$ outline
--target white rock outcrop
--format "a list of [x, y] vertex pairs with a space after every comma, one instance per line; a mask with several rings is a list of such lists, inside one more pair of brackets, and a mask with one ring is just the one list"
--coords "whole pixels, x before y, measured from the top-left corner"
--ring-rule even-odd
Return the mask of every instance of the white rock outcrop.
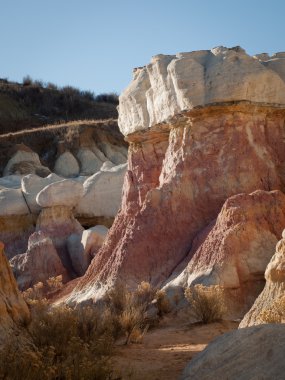
[[102, 225], [98, 225], [91, 228], [83, 231], [82, 234], [73, 234], [68, 237], [67, 242], [67, 247], [68, 251], [72, 264], [73, 268], [78, 275], [81, 276], [85, 273], [92, 259], [96, 253], [102, 245], [105, 239], [109, 229]]
[[49, 207], [60, 206], [75, 207], [83, 195], [83, 185], [79, 182], [67, 179], [52, 183], [39, 192], [36, 198], [36, 201], [38, 205], [45, 208]]
[[202, 106], [209, 103], [246, 100], [256, 102], [280, 104], [285, 105], [285, 64], [284, 53], [277, 53], [274, 57], [261, 56], [251, 57], [240, 47], [230, 48], [218, 47], [211, 50], [196, 51], [187, 53], [180, 53], [176, 55], [155, 55], [150, 64], [135, 70], [133, 80], [120, 97], [119, 108], [119, 126], [122, 133], [126, 135], [140, 130], [144, 130], [156, 124], [167, 121], [167, 119], [183, 111], [189, 110], [196, 106]]
[[23, 176], [21, 175], [11, 175], [4, 177], [0, 178], [0, 188], [8, 188], [17, 189], [21, 188], [21, 183]]
[[30, 174], [22, 178], [21, 186], [23, 194], [25, 198], [31, 212], [34, 213], [38, 213], [42, 207], [37, 204], [36, 200], [37, 194], [41, 191], [48, 185], [53, 183], [58, 182], [63, 180], [63, 178], [53, 173], [45, 178], [40, 177], [34, 174]]
[[29, 210], [26, 202], [21, 191], [21, 189], [11, 189], [0, 188], [0, 216], [23, 215], [29, 214]]
[[123, 182], [127, 167], [127, 164], [124, 164], [112, 167], [108, 170], [101, 171], [88, 178], [83, 184], [84, 190], [84, 194], [77, 206], [75, 214], [87, 217], [94, 217], [99, 216], [112, 217], [116, 216], [121, 204]]
[[55, 163], [54, 170], [55, 173], [63, 177], [69, 178], [70, 177], [75, 177], [79, 175], [80, 169], [79, 165], [76, 159], [73, 155], [73, 154], [68, 151], [66, 151], [58, 157]]
[[93, 151], [87, 148], [80, 148], [77, 154], [78, 161], [80, 162], [80, 175], [83, 176], [87, 176], [92, 175], [99, 171], [103, 163], [95, 154]]

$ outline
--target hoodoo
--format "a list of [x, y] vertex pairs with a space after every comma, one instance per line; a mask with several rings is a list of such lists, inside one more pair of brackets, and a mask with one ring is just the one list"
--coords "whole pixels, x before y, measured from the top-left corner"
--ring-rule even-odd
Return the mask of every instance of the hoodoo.
[[[124, 182], [122, 206], [103, 246], [70, 296], [70, 300], [78, 302], [90, 298], [99, 298], [107, 287], [122, 279], [131, 289], [144, 280], [158, 286], [166, 285], [179, 268], [191, 268], [193, 279], [198, 282], [195, 272], [201, 269], [199, 257], [203, 260], [203, 275], [200, 282], [204, 282], [214, 265], [216, 269], [223, 266], [224, 255], [218, 250], [208, 250], [214, 258], [205, 261], [205, 255], [195, 252], [199, 247], [192, 242], [204, 230], [202, 242], [206, 242], [224, 203], [235, 194], [250, 194], [258, 190], [264, 191], [255, 195], [246, 195], [225, 205], [222, 211], [224, 220], [232, 220], [226, 214], [231, 212], [242, 223], [243, 207], [246, 213], [248, 233], [247, 238], [248, 257], [253, 261], [258, 252], [255, 247], [258, 219], [249, 211], [254, 201], [260, 209], [257, 213], [263, 217], [263, 228], [271, 239], [267, 252], [262, 252], [264, 270], [274, 252], [274, 246], [280, 237], [283, 226], [272, 227], [274, 215], [267, 215], [267, 210], [273, 210], [284, 219], [284, 201], [282, 193], [269, 193], [273, 190], [284, 190], [285, 134], [285, 62], [284, 55], [278, 53], [271, 57], [264, 55], [252, 57], [239, 47], [230, 49], [220, 47], [207, 51], [201, 51], [168, 56], [160, 55], [154, 57], [149, 65], [135, 70], [133, 81], [120, 97], [119, 112], [119, 126], [129, 144], [128, 167]], [[228, 287], [239, 287], [242, 281], [254, 281], [254, 275], [242, 278]], [[239, 209], [237, 213], [229, 206], [237, 202]], [[266, 206], [260, 205], [261, 199], [266, 199]], [[210, 283], [216, 283], [213, 275]], [[193, 256], [195, 265], [190, 264]], [[220, 228], [228, 228], [226, 223]]]

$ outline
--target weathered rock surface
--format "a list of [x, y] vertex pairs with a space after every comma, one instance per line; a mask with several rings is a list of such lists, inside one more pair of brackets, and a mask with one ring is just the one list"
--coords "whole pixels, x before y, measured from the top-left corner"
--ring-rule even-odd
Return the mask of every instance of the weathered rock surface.
[[21, 183], [23, 176], [21, 175], [11, 175], [4, 177], [0, 178], [0, 188], [8, 188], [17, 189], [21, 188]]
[[281, 104], [285, 105], [285, 88], [284, 75], [285, 61], [282, 57], [278, 58], [278, 65], [270, 61], [267, 65], [255, 58], [250, 56], [241, 48], [237, 47], [229, 49], [224, 47], [217, 47], [211, 50], [196, 51], [187, 53], [180, 53], [176, 55], [157, 55], [153, 57], [151, 63], [135, 70], [133, 80], [129, 86], [120, 96], [119, 111], [119, 124], [121, 131], [125, 135], [154, 126], [183, 111], [191, 109], [196, 106], [201, 106], [211, 103], [246, 100], [256, 102]]
[[106, 237], [108, 230], [109, 229], [104, 226], [99, 225], [83, 231], [82, 234], [73, 234], [68, 237], [67, 241], [67, 245], [69, 256], [70, 256], [73, 268], [78, 275], [81, 276], [85, 273], [87, 269], [90, 264], [92, 259], [101, 247]]
[[103, 171], [100, 171], [87, 179], [83, 184], [84, 190], [84, 194], [76, 208], [76, 214], [82, 216], [87, 216], [92, 217], [97, 216], [114, 217], [120, 208], [122, 196], [122, 189], [124, 178], [126, 171], [126, 164], [109, 167], [104, 166]]
[[27, 249], [29, 236], [35, 231], [36, 220], [34, 215], [30, 214], [26, 215], [18, 215], [6, 216], [0, 217], [0, 237], [1, 241], [5, 244], [5, 253], [8, 259], [9, 259], [16, 255], [16, 254], [25, 252]]
[[23, 177], [21, 184], [22, 191], [27, 203], [29, 208], [32, 213], [38, 213], [42, 207], [36, 203], [36, 198], [39, 192], [44, 189], [48, 185], [63, 180], [63, 178], [56, 175], [56, 174], [52, 173], [45, 178], [42, 178], [36, 175], [32, 174]]
[[76, 159], [71, 152], [67, 151], [63, 153], [57, 158], [57, 159], [55, 163], [54, 170], [54, 172], [60, 176], [69, 178], [70, 177], [74, 177], [79, 175], [80, 170], [79, 165]]
[[224, 203], [230, 196], [241, 193], [250, 193], [258, 189], [269, 191], [284, 188], [284, 169], [282, 165], [285, 160], [284, 130], [285, 110], [277, 106], [261, 105], [242, 102], [231, 104], [221, 104], [195, 109], [173, 119], [169, 124], [157, 126], [127, 137], [130, 143], [128, 169], [124, 184], [123, 193], [122, 209], [117, 216], [104, 245], [92, 262], [85, 275], [74, 290], [71, 300], [99, 297], [105, 286], [110, 286], [120, 278], [132, 288], [142, 281], [148, 281], [155, 285], [161, 285], [168, 279], [179, 264], [185, 259], [191, 248], [195, 236], [217, 217]]
[[79, 182], [71, 180], [65, 179], [60, 181], [54, 182], [48, 185], [41, 190], [36, 197], [36, 201], [38, 205], [45, 208], [48, 207], [60, 206], [75, 207], [83, 195], [83, 185]]
[[0, 216], [23, 215], [29, 214], [29, 210], [26, 202], [24, 197], [23, 196], [21, 189], [10, 189], [0, 188]]
[[195, 356], [184, 370], [181, 380], [218, 380], [222, 379], [247, 380], [252, 379], [273, 380], [280, 380], [284, 379], [285, 364], [284, 360], [285, 350], [285, 328], [281, 325], [264, 325], [238, 330], [222, 335], [209, 344], [205, 350]]
[[70, 258], [68, 254], [67, 245], [67, 239], [70, 235], [74, 233], [81, 234], [84, 229], [80, 224], [74, 217], [73, 212], [71, 208], [66, 206], [55, 206], [48, 208], [43, 208], [39, 215], [37, 220], [36, 231], [39, 231], [43, 233], [51, 239], [64, 266], [69, 272], [72, 276], [73, 270]]
[[16, 325], [25, 321], [28, 321], [30, 316], [28, 308], [21, 295], [19, 291], [8, 262], [4, 254], [4, 246], [0, 241], [0, 343], [4, 341], [10, 329]]
[[51, 277], [62, 275], [65, 282], [68, 278], [67, 272], [62, 263], [59, 257], [51, 239], [46, 234], [39, 230], [30, 236], [28, 244], [28, 249], [26, 253], [16, 255], [10, 262], [14, 275], [21, 290], [24, 290], [40, 282], [44, 282]]
[[85, 148], [80, 148], [77, 154], [78, 161], [80, 162], [80, 175], [83, 176], [89, 176], [94, 174], [99, 171], [103, 163], [102, 160], [97, 157], [92, 151], [92, 150]]
[[43, 166], [40, 161], [38, 154], [34, 152], [23, 144], [21, 144], [16, 147], [16, 151], [10, 159], [7, 164], [2, 175], [6, 176], [16, 174], [21, 174], [23, 175], [32, 173], [37, 174], [42, 176], [46, 176], [51, 172], [48, 168]]
[[274, 191], [268, 192], [259, 190], [251, 194], [240, 194], [230, 197], [225, 203], [217, 219], [203, 230], [195, 239], [191, 250], [185, 260], [188, 264], [181, 274], [173, 274], [174, 279], [167, 284], [167, 288], [187, 287], [193, 284], [199, 283], [207, 286], [212, 285], [219, 285], [227, 289], [233, 289], [239, 292], [239, 298], [243, 299], [243, 303], [251, 305], [264, 286], [264, 272], [273, 254], [277, 242], [285, 225], [285, 195], [280, 191]]
[[259, 324], [264, 323], [260, 318], [261, 312], [270, 309], [276, 301], [285, 295], [285, 234], [283, 230], [283, 237], [278, 243], [276, 247], [276, 251], [266, 269], [265, 274], [266, 284], [263, 290], [259, 296], [255, 301], [252, 307], [249, 311], [244, 317], [239, 327], [246, 327]]

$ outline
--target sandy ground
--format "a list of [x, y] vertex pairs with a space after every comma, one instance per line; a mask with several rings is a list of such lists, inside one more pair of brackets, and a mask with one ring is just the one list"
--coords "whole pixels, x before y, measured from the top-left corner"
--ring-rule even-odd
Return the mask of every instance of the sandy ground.
[[207, 325], [183, 323], [172, 318], [164, 322], [158, 327], [148, 332], [145, 336], [142, 344], [132, 344], [128, 346], [123, 345], [122, 343], [118, 345], [114, 361], [114, 369], [119, 374], [117, 379], [146, 380], [174, 380], [179, 379], [185, 366], [197, 353], [201, 351], [216, 337], [224, 333], [237, 328], [238, 322], [228, 322], [214, 323]]

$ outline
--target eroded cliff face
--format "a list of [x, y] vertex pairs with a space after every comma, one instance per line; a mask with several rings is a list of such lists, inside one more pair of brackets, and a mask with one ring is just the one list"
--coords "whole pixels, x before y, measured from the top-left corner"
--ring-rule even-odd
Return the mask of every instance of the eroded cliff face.
[[3, 343], [6, 338], [8, 333], [19, 324], [27, 322], [29, 320], [30, 316], [28, 308], [21, 295], [19, 291], [8, 262], [4, 254], [4, 246], [2, 242], [0, 242], [0, 344]]
[[159, 124], [149, 129], [130, 134], [127, 138], [130, 144], [127, 174], [125, 178], [122, 207], [104, 245], [91, 264], [86, 274], [75, 289], [70, 299], [78, 301], [100, 297], [106, 288], [118, 280], [122, 280], [132, 288], [142, 281], [149, 281], [155, 285], [163, 285], [177, 267], [186, 257], [190, 250], [194, 237], [218, 215], [224, 202], [232, 195], [240, 193], [250, 193], [258, 189], [269, 191], [284, 188], [284, 161], [285, 157], [284, 142], [285, 132], [284, 127], [285, 111], [281, 106], [260, 104], [249, 102], [233, 102], [201, 107], [179, 114], [166, 123]]

